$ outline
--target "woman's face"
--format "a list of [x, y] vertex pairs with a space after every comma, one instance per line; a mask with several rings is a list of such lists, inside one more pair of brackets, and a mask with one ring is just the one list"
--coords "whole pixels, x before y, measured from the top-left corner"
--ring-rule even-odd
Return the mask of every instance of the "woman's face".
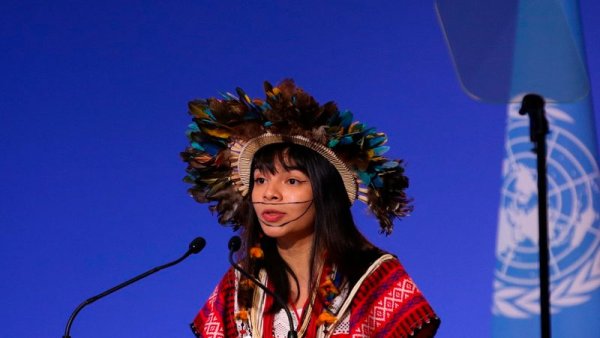
[[254, 208], [262, 229], [265, 235], [290, 244], [299, 240], [309, 238], [314, 233], [315, 211], [311, 183], [307, 175], [299, 170], [285, 170], [280, 163], [276, 163], [276, 171], [273, 175], [269, 171], [263, 172], [255, 170], [253, 174], [253, 188], [251, 197]]

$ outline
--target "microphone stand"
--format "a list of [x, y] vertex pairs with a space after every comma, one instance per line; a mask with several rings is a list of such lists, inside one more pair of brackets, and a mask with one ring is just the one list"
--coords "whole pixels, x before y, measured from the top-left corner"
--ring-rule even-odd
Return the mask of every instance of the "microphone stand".
[[548, 226], [547, 209], [547, 178], [546, 157], [547, 153], [546, 142], [546, 136], [549, 132], [549, 125], [545, 116], [544, 101], [543, 97], [535, 94], [528, 94], [523, 99], [519, 115], [528, 115], [530, 119], [530, 138], [534, 146], [533, 150], [537, 156], [537, 177], [538, 199], [538, 214], [539, 236], [538, 240], [539, 256], [540, 301], [541, 325], [541, 338], [551, 338], [550, 294], [549, 259]]
[[166, 264], [154, 268], [132, 278], [116, 286], [105, 291], [82, 302], [73, 312], [68, 320], [63, 338], [71, 338], [70, 334], [70, 330], [73, 322], [78, 313], [86, 306], [100, 299], [125, 287], [135, 282], [159, 271], [179, 263], [192, 254], [195, 254], [201, 251], [205, 247], [206, 241], [202, 237], [198, 237], [191, 242], [187, 251], [182, 257]]

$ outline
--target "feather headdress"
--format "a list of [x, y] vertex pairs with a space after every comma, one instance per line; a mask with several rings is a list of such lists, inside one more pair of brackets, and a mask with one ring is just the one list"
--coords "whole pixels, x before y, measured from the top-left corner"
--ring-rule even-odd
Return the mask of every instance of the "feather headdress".
[[383, 233], [390, 234], [393, 228], [393, 220], [407, 215], [412, 209], [405, 193], [408, 183], [401, 160], [388, 159], [382, 155], [390, 148], [385, 145], [387, 138], [385, 134], [354, 120], [351, 111], [340, 111], [332, 101], [319, 105], [312, 96], [297, 87], [292, 80], [285, 80], [276, 87], [265, 81], [266, 99], [251, 99], [242, 89], [236, 88], [237, 96], [226, 92], [221, 99], [213, 98], [189, 101], [189, 111], [193, 119], [186, 132], [191, 144], [181, 154], [184, 161], [188, 163], [186, 181], [193, 185], [188, 191], [200, 203], [217, 202], [210, 206], [211, 211], [217, 211], [220, 224], [232, 225], [236, 228], [244, 225], [247, 213], [243, 209], [243, 200], [248, 192], [251, 162], [255, 152], [267, 144], [286, 142], [294, 143], [310, 148], [325, 157], [340, 173], [351, 203], [358, 199], [366, 203], [379, 221]]

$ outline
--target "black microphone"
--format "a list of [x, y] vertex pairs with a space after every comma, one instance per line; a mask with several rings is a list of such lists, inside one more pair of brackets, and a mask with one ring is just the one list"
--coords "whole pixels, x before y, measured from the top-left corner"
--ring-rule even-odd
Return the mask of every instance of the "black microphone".
[[176, 260], [166, 264], [156, 267], [141, 274], [118, 285], [86, 300], [79, 305], [73, 312], [70, 317], [66, 326], [63, 338], [71, 338], [70, 334], [70, 330], [73, 322], [78, 313], [86, 306], [104, 297], [129, 285], [135, 282], [159, 271], [179, 263], [192, 254], [198, 253], [205, 247], [206, 243], [205, 239], [201, 237], [197, 237], [190, 243], [187, 251], [183, 256]]
[[519, 111], [519, 115], [528, 115], [530, 119], [530, 140], [535, 144], [537, 150], [537, 145], [540, 141], [540, 138], [544, 138], [549, 132], [549, 126], [548, 121], [545, 116], [545, 101], [542, 96], [535, 94], [526, 94], [522, 101], [522, 105]]
[[292, 315], [286, 303], [281, 298], [281, 297], [269, 289], [257, 279], [249, 273], [244, 270], [237, 264], [233, 260], [233, 254], [240, 249], [241, 245], [241, 240], [239, 236], [234, 236], [228, 241], [229, 255], [229, 262], [233, 268], [237, 270], [272, 297], [280, 304], [285, 311], [288, 318], [290, 329], [288, 333], [288, 338], [297, 338], [297, 333], [294, 329]]

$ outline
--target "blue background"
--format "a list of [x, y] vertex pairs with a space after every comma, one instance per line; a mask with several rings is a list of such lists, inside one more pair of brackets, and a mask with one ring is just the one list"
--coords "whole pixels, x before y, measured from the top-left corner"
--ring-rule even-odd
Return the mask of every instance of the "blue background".
[[[187, 101], [242, 87], [252, 96], [262, 96], [262, 82], [291, 78], [322, 102], [334, 99], [341, 108], [351, 109], [357, 118], [390, 134], [391, 156], [405, 158], [416, 208], [412, 216], [396, 224], [395, 232], [388, 238], [377, 234], [377, 223], [359, 202], [354, 207], [355, 218], [366, 235], [380, 246], [397, 254], [443, 320], [438, 337], [489, 337], [497, 214], [499, 204], [506, 107], [473, 101], [462, 92], [430, 1], [396, 1], [264, 2], [260, 1], [96, 2], [2, 2], [0, 14], [0, 249], [2, 253], [0, 287], [2, 294], [0, 337], [61, 337], [71, 310], [85, 299], [136, 274], [180, 256], [194, 236], [203, 235], [209, 244], [201, 254], [84, 309], [73, 326], [72, 337], [191, 337], [188, 325], [227, 267], [226, 246], [232, 230], [219, 226], [204, 206], [187, 197], [183, 165], [178, 154], [186, 145]], [[581, 0], [582, 18], [592, 87], [598, 87], [600, 68], [600, 26], [596, 21], [600, 4], [592, 0]]]

